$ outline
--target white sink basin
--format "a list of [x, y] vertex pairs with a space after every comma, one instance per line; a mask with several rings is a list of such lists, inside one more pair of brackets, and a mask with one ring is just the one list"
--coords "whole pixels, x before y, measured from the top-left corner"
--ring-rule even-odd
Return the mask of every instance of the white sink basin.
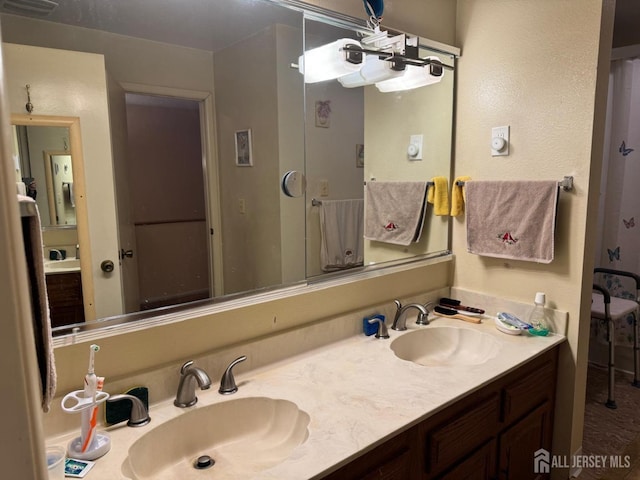
[[429, 326], [422, 329], [408, 333], [392, 341], [391, 348], [397, 357], [423, 366], [464, 366], [479, 365], [495, 357], [499, 350], [499, 342], [489, 334], [467, 328], [447, 327], [437, 327]]
[[65, 270], [80, 270], [80, 259], [73, 258], [69, 258], [64, 260], [60, 260], [46, 261], [44, 265], [46, 270], [54, 271]]
[[[181, 480], [209, 478], [233, 480], [250, 477], [261, 471], [274, 466], [288, 458], [295, 447], [305, 442], [308, 436], [309, 415], [290, 401], [260, 397], [236, 399], [202, 407], [193, 407], [182, 414], [152, 429], [131, 445], [123, 472], [135, 479], [160, 480], [164, 479]], [[209, 455], [216, 463], [205, 470], [197, 470], [193, 464], [203, 455]]]

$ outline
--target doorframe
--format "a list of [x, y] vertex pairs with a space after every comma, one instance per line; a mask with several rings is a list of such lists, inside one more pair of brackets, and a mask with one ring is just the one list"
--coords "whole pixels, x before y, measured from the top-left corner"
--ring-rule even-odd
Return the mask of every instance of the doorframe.
[[220, 196], [216, 130], [214, 96], [211, 92], [124, 82], [119, 83], [126, 93], [134, 93], [178, 98], [200, 102], [200, 119], [202, 162], [205, 185], [205, 198], [208, 236], [209, 240], [209, 273], [210, 293], [211, 297], [223, 295], [224, 290], [223, 277], [222, 233]]

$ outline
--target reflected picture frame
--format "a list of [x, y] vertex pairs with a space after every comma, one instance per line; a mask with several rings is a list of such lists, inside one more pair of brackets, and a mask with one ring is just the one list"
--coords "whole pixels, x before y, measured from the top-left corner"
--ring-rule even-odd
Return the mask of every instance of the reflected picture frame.
[[252, 141], [251, 129], [244, 129], [242, 130], [235, 131], [235, 160], [236, 166], [243, 167], [249, 167], [253, 166]]

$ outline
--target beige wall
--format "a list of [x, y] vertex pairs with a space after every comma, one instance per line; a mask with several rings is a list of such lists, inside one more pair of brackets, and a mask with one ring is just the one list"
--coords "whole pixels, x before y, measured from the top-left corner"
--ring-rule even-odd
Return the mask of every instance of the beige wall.
[[[276, 28], [270, 28], [215, 54], [215, 63], [227, 67], [215, 69], [215, 94], [220, 178], [224, 180], [220, 186], [224, 260], [224, 293], [240, 292], [281, 283], [279, 157], [276, 55]], [[235, 131], [251, 129], [253, 166], [237, 166], [235, 158]], [[244, 202], [244, 212], [240, 203]]]
[[[468, 175], [475, 179], [562, 179], [564, 175], [574, 175], [575, 191], [560, 194], [555, 260], [549, 265], [509, 261], [466, 254], [465, 224], [462, 218], [454, 220], [452, 244], [456, 259], [454, 285], [532, 303], [535, 291], [546, 291], [549, 306], [569, 312], [568, 340], [569, 347], [562, 357], [554, 449], [556, 454], [572, 454], [581, 446], [586, 366], [585, 332], [589, 329], [588, 311], [583, 300], [583, 283], [590, 284], [593, 252], [590, 238], [587, 234], [588, 196], [597, 197], [598, 191], [590, 191], [590, 183], [599, 177], [599, 154], [602, 150], [602, 134], [595, 134], [601, 126], [598, 118], [594, 119], [594, 106], [603, 100], [595, 95], [599, 54], [602, 2], [598, 0], [537, 1], [458, 0], [457, 41], [464, 50], [459, 63], [455, 161], [455, 175]], [[492, 126], [511, 125], [511, 154], [506, 157], [491, 157], [489, 145]], [[604, 12], [605, 24], [610, 25], [611, 13], [608, 7]], [[610, 45], [610, 31], [601, 38], [604, 46]]]
[[[279, 179], [288, 171], [303, 169], [305, 150], [303, 101], [304, 95], [304, 84], [298, 71], [290, 66], [292, 60], [297, 58], [303, 53], [302, 30], [284, 25], [276, 25], [276, 61], [278, 112]], [[280, 243], [282, 267], [282, 284], [289, 284], [305, 278], [305, 244], [304, 240], [305, 230], [305, 197], [292, 198], [280, 193]]]

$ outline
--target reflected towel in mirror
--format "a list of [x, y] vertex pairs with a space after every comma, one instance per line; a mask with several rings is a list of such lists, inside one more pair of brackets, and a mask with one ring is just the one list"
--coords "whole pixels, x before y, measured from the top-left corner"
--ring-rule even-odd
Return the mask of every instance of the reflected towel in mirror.
[[427, 182], [384, 182], [372, 181], [366, 183], [365, 192], [365, 227], [364, 238], [371, 240], [401, 245], [409, 245], [413, 242], [418, 242], [422, 232], [426, 207]]
[[434, 205], [434, 214], [437, 216], [442, 216], [449, 215], [449, 205], [448, 184], [447, 177], [439, 176], [432, 179], [433, 184], [428, 186], [427, 201]]
[[321, 247], [321, 262], [322, 270], [326, 272], [355, 267], [363, 265], [364, 255], [363, 225], [364, 221], [364, 199], [348, 199], [346, 200], [323, 200], [320, 206], [320, 222], [322, 242]]

